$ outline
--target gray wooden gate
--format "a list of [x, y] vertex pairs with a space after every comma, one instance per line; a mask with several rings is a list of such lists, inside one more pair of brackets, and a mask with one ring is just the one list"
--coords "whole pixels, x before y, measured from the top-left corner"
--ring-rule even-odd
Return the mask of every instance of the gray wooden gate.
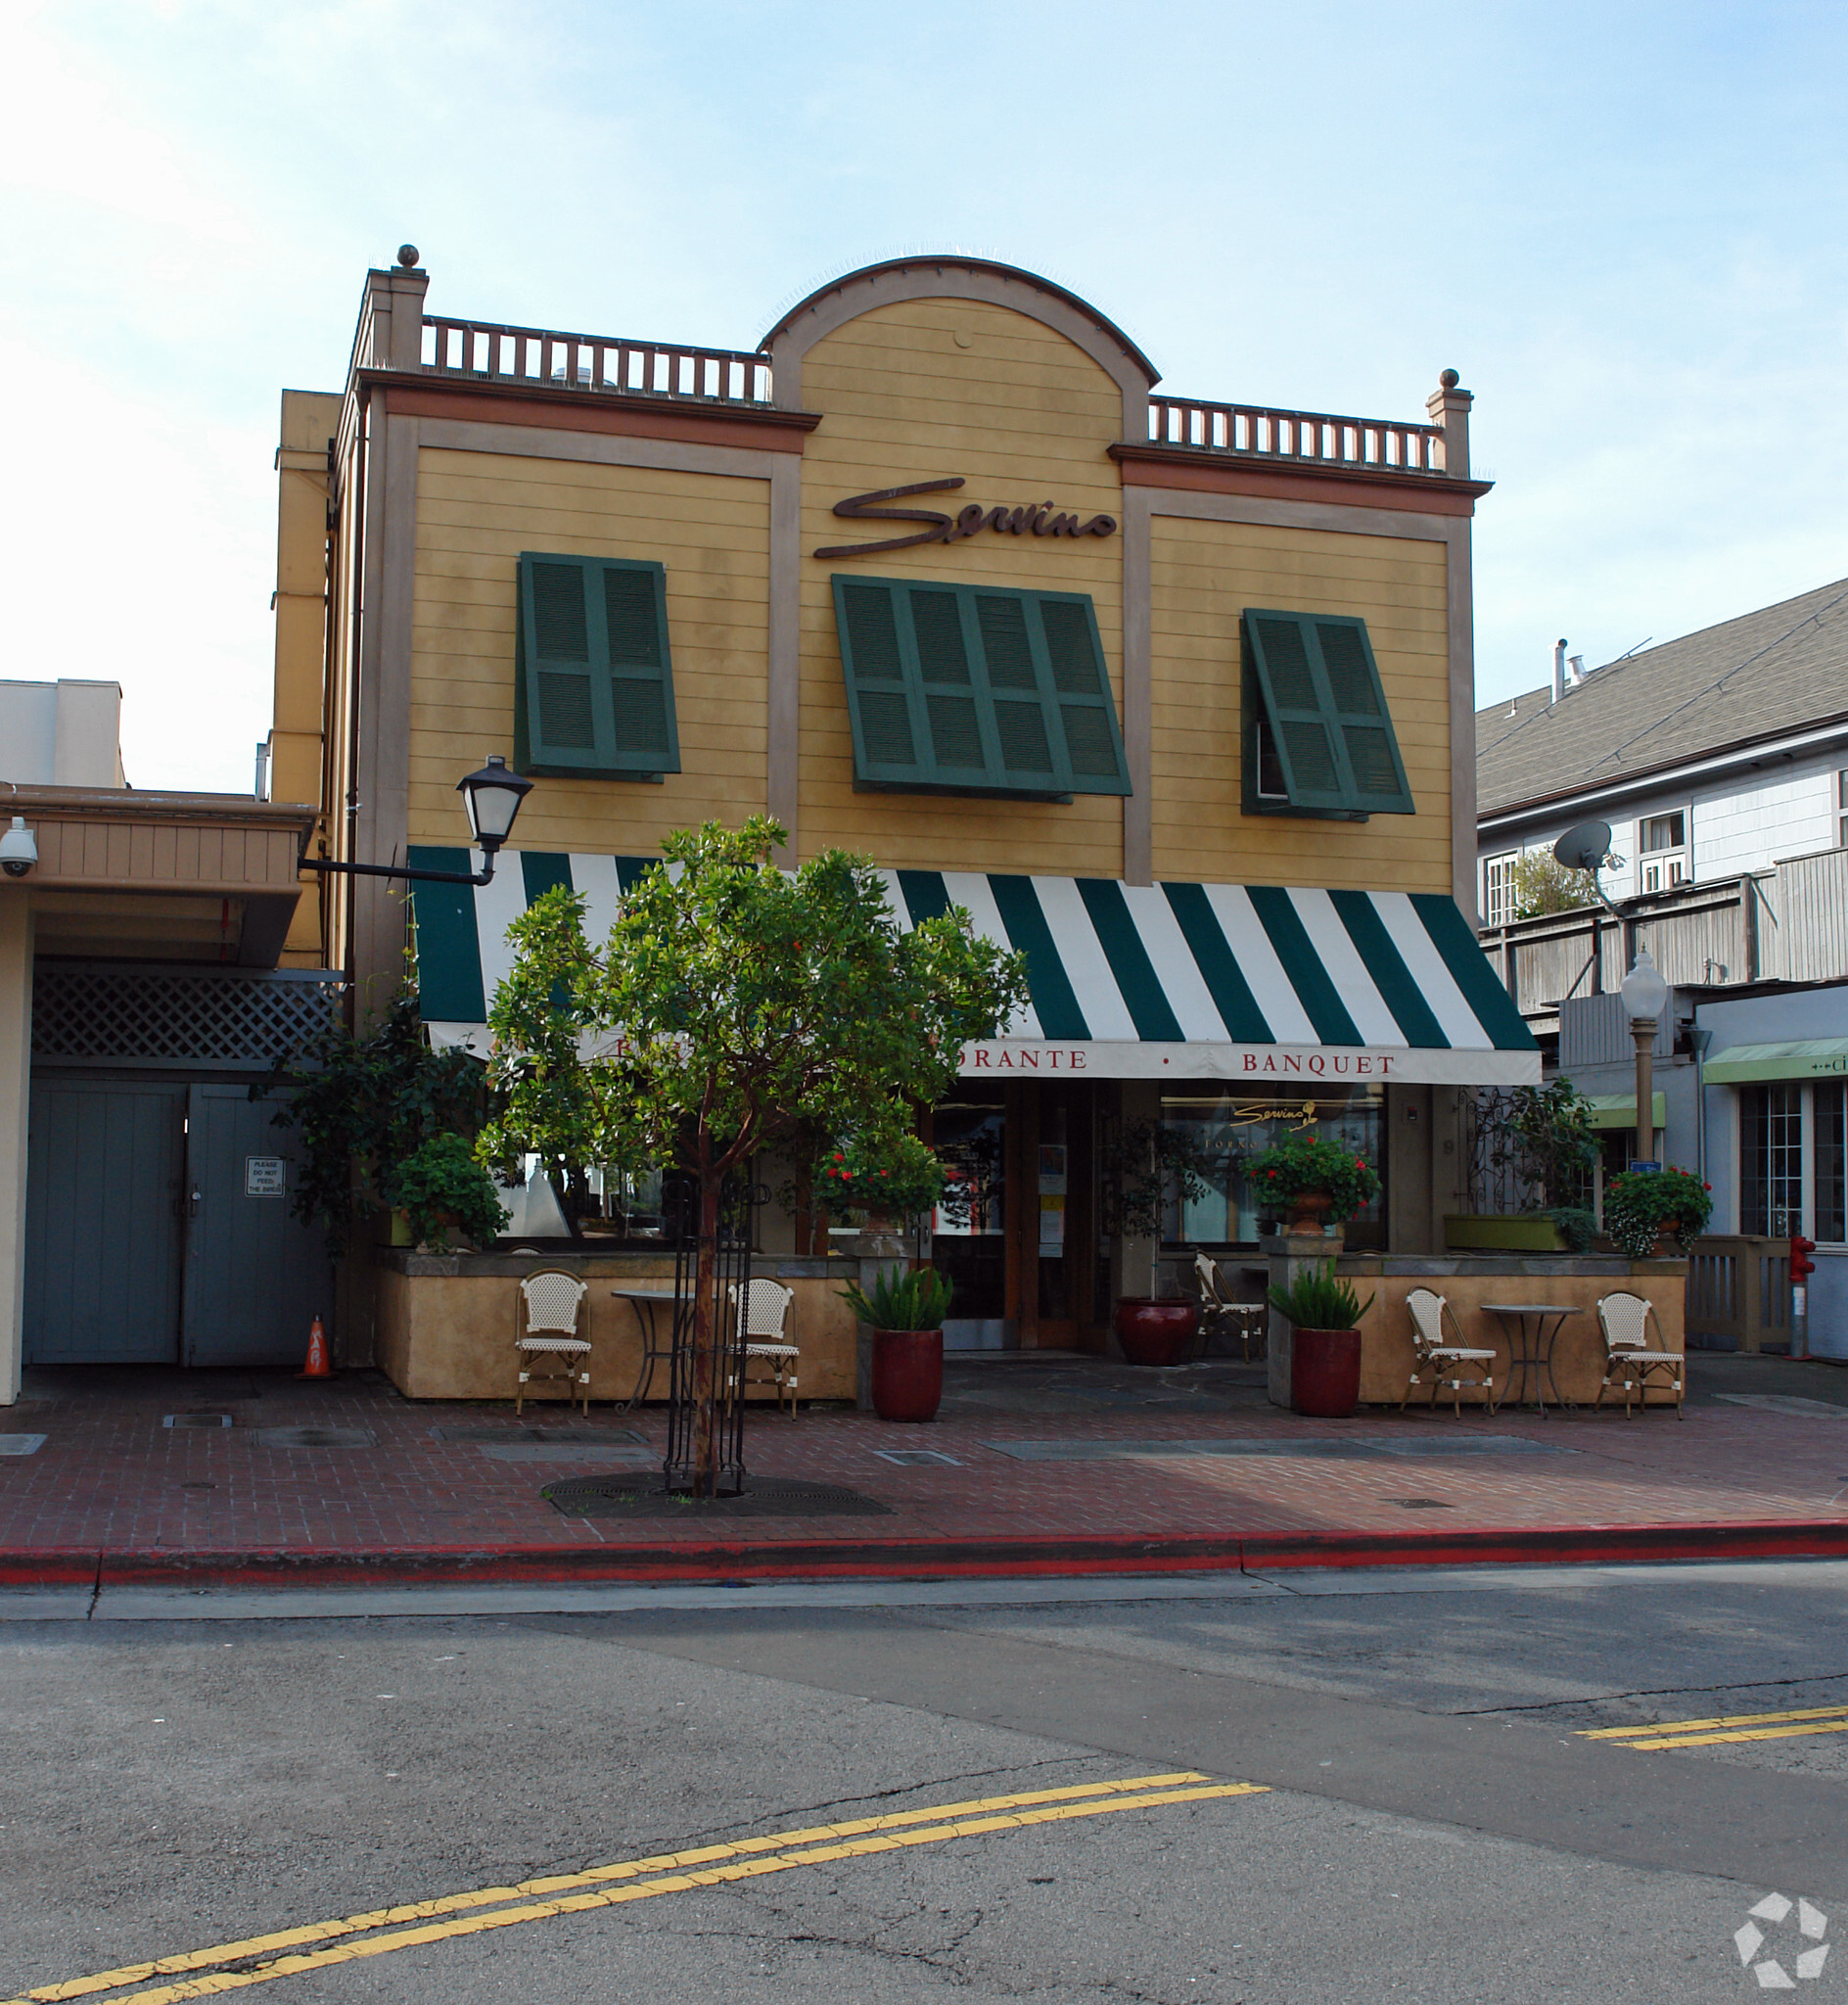
[[292, 1214], [290, 1196], [296, 1186], [299, 1145], [292, 1130], [271, 1125], [281, 1101], [276, 1096], [254, 1102], [242, 1084], [191, 1086], [187, 1139], [188, 1213], [181, 1327], [184, 1363], [201, 1366], [300, 1365], [305, 1352], [310, 1321], [317, 1312], [331, 1323], [332, 1274], [320, 1230], [303, 1227]]
[[297, 1145], [291, 1131], [270, 1125], [280, 1099], [252, 1100], [245, 1085], [50, 1078], [34, 1081], [29, 1149], [24, 1328], [26, 1362], [35, 1364], [130, 1363], [257, 1367], [300, 1364], [312, 1315], [331, 1316], [332, 1276], [319, 1230], [301, 1226], [291, 1214]]
[[30, 1113], [23, 1319], [26, 1363], [174, 1363], [178, 1354], [187, 1087], [171, 1083], [57, 1079], [33, 1081]]

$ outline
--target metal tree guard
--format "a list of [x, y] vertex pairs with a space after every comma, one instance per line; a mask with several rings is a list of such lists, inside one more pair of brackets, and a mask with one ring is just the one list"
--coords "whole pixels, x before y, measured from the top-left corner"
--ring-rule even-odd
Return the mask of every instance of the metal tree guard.
[[[709, 1322], [715, 1344], [715, 1426], [717, 1436], [715, 1495], [735, 1496], [743, 1492], [746, 1474], [743, 1452], [746, 1319], [742, 1311], [748, 1295], [757, 1207], [770, 1195], [762, 1186], [742, 1180], [727, 1182], [721, 1193]], [[696, 1200], [679, 1208], [675, 1249], [674, 1306], [665, 1486], [670, 1492], [694, 1490], [699, 1474], [697, 1457], [698, 1369], [694, 1340], [699, 1249]]]

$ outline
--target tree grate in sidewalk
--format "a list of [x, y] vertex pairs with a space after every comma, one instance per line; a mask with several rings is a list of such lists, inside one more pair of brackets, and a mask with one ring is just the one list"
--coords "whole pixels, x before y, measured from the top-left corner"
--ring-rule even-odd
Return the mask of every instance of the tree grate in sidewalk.
[[255, 1438], [261, 1446], [276, 1448], [367, 1448], [375, 1445], [377, 1439], [371, 1430], [357, 1427], [301, 1425], [270, 1427], [255, 1430]]
[[500, 1425], [432, 1426], [431, 1437], [443, 1443], [485, 1446], [534, 1445], [579, 1446], [594, 1449], [645, 1443], [647, 1437], [636, 1429], [532, 1425], [510, 1422]]
[[542, 1487], [540, 1495], [564, 1515], [676, 1519], [682, 1522], [767, 1516], [841, 1516], [893, 1515], [890, 1507], [844, 1487], [775, 1477], [748, 1477], [744, 1495], [712, 1499], [694, 1499], [667, 1492], [632, 1475], [567, 1479]]

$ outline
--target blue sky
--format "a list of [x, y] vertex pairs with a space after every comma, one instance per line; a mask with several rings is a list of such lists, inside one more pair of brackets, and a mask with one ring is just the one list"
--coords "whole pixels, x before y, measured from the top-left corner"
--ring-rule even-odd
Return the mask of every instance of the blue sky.
[[1476, 393], [1475, 463], [1499, 482], [1477, 518], [1478, 691], [1483, 702], [1544, 681], [1557, 634], [1594, 664], [1848, 574], [1848, 9], [1837, 5], [1366, 5], [1006, 0], [909, 8], [861, 0], [501, 5], [415, 0], [17, 5], [0, 94], [0, 340], [11, 395], [4, 553], [10, 676], [113, 676], [125, 685], [124, 751], [135, 785], [249, 789], [252, 746], [268, 726], [277, 392], [341, 385], [363, 270], [412, 239], [432, 273], [432, 309], [595, 332], [752, 347], [781, 307], [828, 275], [901, 250], [959, 247], [1046, 272], [1091, 300], [1142, 344], [1175, 393], [1410, 419], [1447, 364]]

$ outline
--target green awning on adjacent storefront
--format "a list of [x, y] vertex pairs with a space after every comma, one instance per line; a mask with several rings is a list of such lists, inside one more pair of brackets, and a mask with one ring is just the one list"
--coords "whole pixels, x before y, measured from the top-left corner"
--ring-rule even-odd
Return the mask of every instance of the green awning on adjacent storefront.
[[[1587, 1096], [1592, 1111], [1590, 1126], [1597, 1130], [1618, 1130], [1635, 1129], [1638, 1104], [1634, 1094], [1627, 1096]], [[1666, 1127], [1666, 1095], [1657, 1090], [1651, 1096], [1652, 1126], [1659, 1129]]]
[[1848, 1074], [1848, 1037], [1750, 1044], [1729, 1047], [1709, 1056], [1702, 1070], [1708, 1084], [1798, 1080], [1819, 1077], [1841, 1077]]

